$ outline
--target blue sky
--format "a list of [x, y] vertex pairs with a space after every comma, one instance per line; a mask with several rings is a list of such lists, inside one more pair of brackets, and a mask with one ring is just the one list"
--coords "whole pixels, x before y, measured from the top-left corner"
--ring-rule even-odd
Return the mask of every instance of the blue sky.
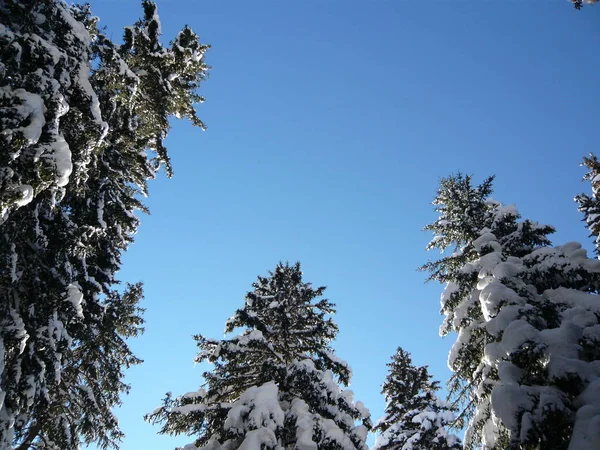
[[[302, 261], [306, 281], [328, 286], [327, 297], [337, 305], [340, 333], [335, 345], [338, 354], [352, 365], [355, 398], [364, 402], [377, 420], [385, 406], [379, 392], [389, 358], [398, 346], [404, 347], [418, 364], [426, 364], [442, 383], [449, 377], [445, 359], [453, 340], [438, 338], [440, 285], [424, 284], [425, 275], [414, 270], [436, 254], [424, 251], [430, 236], [419, 230], [436, 217], [430, 205], [439, 179], [459, 170], [481, 179], [490, 174], [497, 174], [495, 199], [517, 205], [523, 216], [557, 226], [556, 243], [578, 240], [591, 247], [572, 196], [590, 188], [579, 181], [585, 171], [578, 166], [582, 156], [598, 150], [600, 106], [599, 6], [576, 12], [566, 0], [494, 1], [317, 0], [201, 1], [157, 1], [165, 42], [187, 23], [212, 47], [206, 58], [212, 74], [201, 90], [207, 101], [197, 109], [209, 128], [206, 133], [176, 121], [167, 141], [176, 174], [172, 180], [162, 177], [150, 183], [150, 216], [144, 216], [138, 238], [124, 258], [121, 280], [145, 282], [146, 333], [130, 345], [146, 363], [127, 372], [132, 388], [118, 414], [126, 435], [122, 450], [175, 448], [191, 439], [156, 436], [157, 428], [143, 422], [142, 415], [156, 408], [167, 391], [180, 394], [199, 388], [204, 367], [192, 364], [196, 351], [192, 334], [221, 337], [226, 319], [239, 307], [257, 275], [264, 275], [280, 261]], [[138, 0], [94, 0], [92, 9], [115, 40], [142, 13]]]

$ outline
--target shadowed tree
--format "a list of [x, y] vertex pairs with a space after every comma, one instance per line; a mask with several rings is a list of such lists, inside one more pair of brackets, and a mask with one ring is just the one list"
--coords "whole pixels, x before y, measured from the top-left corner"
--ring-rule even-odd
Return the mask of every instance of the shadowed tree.
[[0, 448], [76, 449], [83, 443], [95, 442], [102, 448], [117, 446], [122, 434], [112, 411], [129, 388], [123, 381], [123, 369], [140, 362], [130, 351], [125, 339], [141, 333], [141, 311], [138, 304], [144, 294], [140, 283], [117, 288], [121, 257], [140, 225], [135, 210], [146, 210], [139, 196], [147, 194], [146, 183], [164, 165], [170, 175], [170, 164], [163, 141], [169, 128], [168, 117], [187, 117], [196, 125], [202, 126], [192, 106], [201, 99], [195, 91], [209, 70], [201, 58], [207, 49], [190, 29], [185, 27], [167, 48], [160, 43], [160, 24], [154, 3], [142, 1], [144, 17], [126, 30], [123, 45], [115, 44], [99, 30], [88, 6], [70, 6], [55, 0], [0, 0], [0, 141], [4, 150], [0, 158], [0, 257], [3, 268], [0, 272]]

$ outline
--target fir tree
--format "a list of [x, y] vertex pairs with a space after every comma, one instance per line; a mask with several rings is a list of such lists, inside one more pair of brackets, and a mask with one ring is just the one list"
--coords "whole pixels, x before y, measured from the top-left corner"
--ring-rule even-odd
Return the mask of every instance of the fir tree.
[[135, 210], [146, 210], [138, 195], [147, 193], [146, 183], [164, 164], [170, 176], [170, 164], [163, 141], [169, 128], [168, 116], [189, 117], [195, 125], [204, 126], [195, 115], [193, 104], [201, 99], [195, 91], [208, 69], [201, 59], [207, 48], [188, 27], [183, 30], [167, 49], [160, 42], [160, 23], [153, 2], [143, 1], [144, 17], [126, 30], [122, 46], [112, 43], [97, 27], [88, 7], [68, 7], [58, 0], [24, 1], [0, 1], [0, 49], [3, 65], [0, 69], [1, 138], [9, 151], [0, 162], [2, 222], [0, 240], [0, 257], [5, 268], [0, 274], [0, 448], [76, 449], [81, 443], [96, 442], [101, 448], [116, 447], [122, 435], [112, 411], [129, 388], [123, 381], [123, 369], [140, 362], [130, 351], [125, 340], [141, 332], [141, 310], [138, 305], [143, 295], [140, 283], [117, 289], [121, 254], [131, 243], [139, 225]]
[[449, 355], [449, 366], [454, 372], [449, 386], [452, 400], [462, 408], [459, 425], [468, 420], [464, 443], [468, 449], [482, 444], [485, 449], [532, 449], [550, 450], [590, 448], [600, 445], [600, 435], [592, 422], [600, 419], [600, 402], [596, 394], [600, 375], [596, 345], [600, 336], [600, 305], [597, 301], [600, 267], [597, 261], [588, 258], [579, 244], [571, 243], [552, 248], [547, 236], [554, 228], [526, 220], [521, 221], [515, 206], [504, 206], [491, 199], [491, 178], [476, 188], [471, 185], [471, 178], [458, 175], [442, 180], [434, 205], [441, 217], [427, 228], [437, 234], [429, 247], [443, 250], [454, 245], [454, 253], [422, 267], [430, 271], [432, 279], [447, 283], [441, 302], [445, 320], [439, 332], [444, 335], [454, 331], [459, 335]]
[[380, 432], [373, 450], [460, 450], [462, 446], [458, 438], [454, 435], [448, 433], [447, 428], [454, 420], [453, 409], [450, 405], [437, 397], [435, 392], [439, 390], [439, 383], [432, 380], [426, 366], [417, 367], [413, 365], [410, 354], [399, 347], [396, 354], [392, 356], [392, 361], [388, 364], [389, 372], [382, 387], [382, 393], [386, 399], [385, 415], [377, 424], [374, 430]]
[[[225, 330], [228, 334], [241, 327], [241, 334], [225, 340], [213, 340], [200, 335], [196, 337], [200, 351], [196, 362], [210, 361], [215, 369], [203, 374], [206, 382], [200, 391], [175, 398], [168, 395], [162, 407], [146, 417], [150, 422], [162, 424], [161, 433], [174, 434], [184, 433], [197, 436], [195, 443], [185, 448], [218, 449], [321, 449], [366, 450], [366, 434], [370, 425], [368, 412], [360, 402], [354, 403], [351, 391], [340, 389], [349, 383], [351, 374], [348, 365], [337, 357], [330, 346], [337, 333], [337, 327], [329, 316], [335, 312], [333, 303], [321, 298], [325, 287], [313, 288], [311, 284], [303, 282], [299, 262], [292, 266], [279, 263], [269, 277], [259, 277], [246, 297], [245, 305], [228, 320]], [[354, 425], [358, 419], [363, 425]]]
[[580, 194], [575, 197], [575, 200], [578, 204], [579, 209], [584, 215], [584, 220], [590, 233], [590, 237], [594, 237], [595, 241], [595, 253], [600, 256], [600, 163], [594, 154], [590, 154], [589, 156], [584, 158], [582, 165], [586, 167], [588, 170], [583, 179], [590, 182], [592, 189], [592, 195]]

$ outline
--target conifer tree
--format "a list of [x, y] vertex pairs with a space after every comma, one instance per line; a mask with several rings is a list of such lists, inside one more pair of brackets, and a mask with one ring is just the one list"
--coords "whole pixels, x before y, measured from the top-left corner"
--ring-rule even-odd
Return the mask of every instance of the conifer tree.
[[374, 429], [379, 435], [373, 450], [458, 450], [463, 449], [460, 441], [455, 435], [448, 433], [447, 429], [454, 420], [453, 408], [450, 404], [438, 398], [435, 392], [439, 390], [439, 382], [432, 380], [426, 366], [417, 367], [413, 365], [410, 354], [399, 347], [392, 357], [392, 361], [388, 364], [389, 372], [382, 387], [382, 393], [386, 399], [385, 415], [377, 424]]
[[573, 4], [575, 8], [575, 9], [579, 10], [586, 4], [590, 5], [598, 3], [598, 0], [570, 0]]
[[590, 154], [588, 157], [584, 157], [582, 165], [586, 167], [588, 170], [583, 179], [590, 182], [592, 190], [592, 195], [580, 194], [575, 197], [579, 210], [584, 214], [584, 218], [591, 236], [595, 238], [595, 253], [600, 256], [600, 163], [594, 154]]
[[117, 288], [121, 254], [132, 241], [139, 225], [135, 210], [146, 210], [138, 195], [147, 193], [146, 183], [164, 164], [170, 176], [170, 164], [163, 141], [169, 128], [168, 116], [187, 117], [196, 125], [204, 126], [195, 114], [193, 104], [201, 100], [195, 91], [208, 69], [201, 59], [208, 47], [199, 43], [196, 35], [186, 27], [167, 49], [160, 43], [160, 23], [153, 2], [143, 1], [144, 17], [126, 30], [123, 45], [114, 44], [98, 28], [88, 6], [67, 6], [58, 0], [0, 1], [0, 52], [3, 56], [0, 71], [0, 139], [7, 150], [0, 159], [0, 204], [3, 222], [0, 227], [0, 258], [5, 268], [0, 273], [0, 448], [76, 449], [83, 443], [96, 442], [101, 448], [116, 447], [122, 435], [112, 411], [129, 388], [123, 381], [123, 369], [139, 362], [124, 340], [141, 332], [140, 300], [144, 294], [140, 283]]
[[[335, 313], [334, 305], [322, 297], [325, 287], [313, 288], [311, 284], [303, 282], [299, 262], [292, 266], [279, 263], [269, 277], [259, 277], [253, 285], [253, 291], [247, 293], [245, 303], [227, 322], [225, 332], [230, 333], [241, 327], [240, 335], [221, 340], [213, 340], [200, 335], [196, 337], [199, 348], [198, 362], [209, 361], [215, 369], [204, 373], [205, 385], [198, 391], [174, 398], [168, 394], [162, 407], [146, 417], [148, 421], [163, 425], [159, 433], [176, 434], [184, 433], [196, 436], [196, 442], [185, 449], [221, 450], [232, 449], [366, 450], [365, 440], [370, 425], [368, 412], [360, 402], [354, 403], [351, 391], [340, 389], [349, 383], [351, 374], [348, 364], [337, 357], [329, 345], [339, 331], [329, 315]], [[356, 420], [363, 422], [356, 427]]]
[[431, 273], [430, 278], [447, 284], [441, 299], [442, 313], [446, 316], [440, 332], [444, 335], [454, 331], [459, 335], [449, 355], [449, 366], [454, 372], [449, 386], [451, 398], [461, 409], [459, 426], [468, 420], [464, 443], [467, 448], [504, 449], [550, 450], [590, 448], [600, 445], [600, 435], [593, 422], [600, 419], [600, 399], [597, 395], [600, 377], [597, 347], [600, 335], [600, 303], [596, 300], [600, 281], [600, 266], [597, 260], [590, 259], [577, 242], [551, 248], [548, 236], [554, 228], [521, 219], [514, 206], [504, 206], [490, 198], [492, 178], [473, 188], [470, 177], [459, 175], [442, 180], [434, 204], [440, 215], [438, 220], [426, 228], [436, 234], [429, 246], [443, 251], [452, 246], [454, 252], [424, 266]]
[[0, 49], [2, 56], [0, 67], [0, 144], [4, 150], [0, 158], [0, 223], [6, 220], [11, 211], [30, 203], [34, 197], [49, 190], [52, 197], [60, 197], [73, 169], [73, 152], [77, 153], [79, 145], [71, 149], [65, 138], [61, 125], [70, 122], [76, 115], [78, 128], [87, 132], [80, 132], [80, 147], [84, 149], [100, 136], [105, 126], [97, 106], [97, 99], [89, 80], [93, 22], [90, 18], [90, 30], [73, 18], [73, 12], [62, 2], [51, 0], [28, 1], [8, 0], [0, 3]]

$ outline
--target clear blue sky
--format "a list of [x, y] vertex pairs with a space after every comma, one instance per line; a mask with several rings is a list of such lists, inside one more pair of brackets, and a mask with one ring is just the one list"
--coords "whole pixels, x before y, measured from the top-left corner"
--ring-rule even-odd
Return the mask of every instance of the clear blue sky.
[[[430, 205], [439, 179], [459, 170], [481, 179], [490, 174], [497, 174], [495, 199], [516, 204], [524, 216], [557, 226], [556, 243], [579, 239], [591, 247], [572, 198], [590, 187], [580, 182], [584, 170], [578, 166], [583, 155], [599, 150], [600, 86], [600, 6], [575, 11], [566, 0], [495, 1], [321, 0], [198, 1], [158, 0], [165, 42], [187, 23], [212, 47], [206, 60], [214, 69], [201, 90], [207, 101], [197, 109], [209, 128], [205, 134], [183, 122], [175, 122], [167, 142], [173, 159], [175, 178], [162, 177], [150, 183], [151, 216], [144, 216], [136, 242], [125, 256], [121, 280], [145, 282], [146, 333], [130, 344], [145, 363], [127, 373], [133, 390], [118, 413], [126, 436], [121, 449], [170, 449], [191, 439], [161, 437], [141, 416], [157, 407], [167, 390], [179, 395], [199, 388], [204, 367], [192, 365], [196, 350], [192, 334], [221, 338], [225, 321], [240, 306], [256, 275], [264, 275], [279, 261], [302, 261], [306, 281], [328, 286], [327, 297], [337, 304], [340, 332], [335, 348], [355, 371], [351, 388], [378, 420], [385, 404], [379, 394], [389, 358], [398, 345], [410, 351], [416, 364], [426, 364], [442, 383], [449, 377], [445, 359], [452, 340], [438, 338], [440, 285], [424, 285], [425, 276], [414, 269], [436, 255], [423, 250], [430, 237], [419, 229], [436, 218]], [[123, 28], [142, 14], [138, 0], [94, 0], [93, 11], [117, 41]]]

